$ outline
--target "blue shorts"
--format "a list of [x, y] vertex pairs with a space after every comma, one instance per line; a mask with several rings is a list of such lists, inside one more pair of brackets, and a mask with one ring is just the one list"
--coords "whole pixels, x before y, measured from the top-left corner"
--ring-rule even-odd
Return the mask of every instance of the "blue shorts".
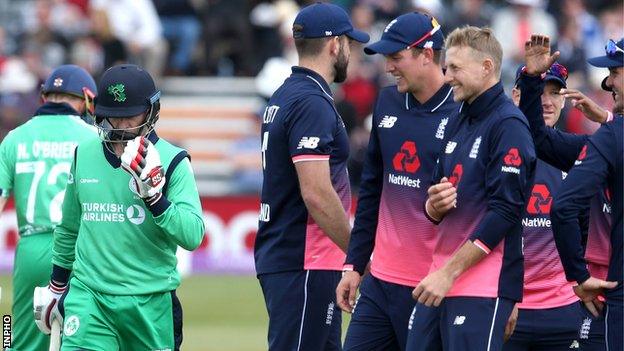
[[605, 311], [605, 335], [608, 346], [607, 351], [619, 351], [624, 350], [624, 342], [622, 332], [624, 328], [623, 318], [624, 316], [624, 307], [621, 302], [615, 304], [607, 301]]
[[540, 309], [519, 309], [518, 320], [513, 334], [503, 347], [503, 351], [567, 351], [575, 349], [589, 350], [588, 346], [590, 342], [595, 345], [591, 350], [599, 351], [604, 349], [604, 336], [598, 336], [600, 320], [595, 320], [579, 301], [568, 305], [554, 308]]
[[415, 304], [411, 294], [414, 288], [384, 281], [370, 275], [365, 276], [360, 287], [360, 293], [347, 332], [344, 347], [344, 351], [351, 350], [355, 351], [366, 350], [405, 350], [408, 323], [411, 312]]
[[336, 287], [341, 278], [341, 272], [335, 271], [308, 270], [265, 274], [257, 276], [262, 288], [269, 317], [268, 346], [271, 351], [293, 350], [302, 351], [326, 351], [341, 350], [341, 311], [336, 304]]
[[494, 351], [502, 350], [504, 331], [515, 302], [505, 298], [461, 297], [449, 297], [444, 299], [439, 307], [429, 308], [419, 303], [414, 307], [413, 316], [410, 320], [407, 347], [407, 351], [435, 351], [439, 350], [452, 351], [481, 351], [485, 350]]

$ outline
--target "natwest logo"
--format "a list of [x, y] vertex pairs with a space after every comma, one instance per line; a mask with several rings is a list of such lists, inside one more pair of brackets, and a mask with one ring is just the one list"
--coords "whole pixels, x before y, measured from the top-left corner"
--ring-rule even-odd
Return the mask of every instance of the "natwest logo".
[[520, 170], [519, 166], [522, 164], [522, 160], [520, 156], [517, 148], [511, 147], [503, 159], [503, 165], [500, 171], [508, 173], [520, 174]]
[[534, 215], [541, 214], [549, 214], [551, 209], [552, 201], [552, 197], [548, 188], [545, 184], [535, 184], [532, 190], [531, 196], [528, 202], [527, 207], [527, 212]]
[[462, 164], [456, 164], [453, 170], [451, 175], [448, 179], [451, 184], [456, 188], [457, 188], [458, 184], [460, 181], [463, 174], [463, 168]]
[[511, 148], [505, 156], [503, 160], [504, 164], [508, 166], [510, 166], [519, 167], [522, 163], [522, 161], [517, 148]]
[[420, 161], [417, 155], [416, 144], [412, 141], [407, 141], [403, 143], [400, 151], [394, 156], [393, 161], [393, 168], [397, 171], [405, 172], [414, 173], [420, 168]]

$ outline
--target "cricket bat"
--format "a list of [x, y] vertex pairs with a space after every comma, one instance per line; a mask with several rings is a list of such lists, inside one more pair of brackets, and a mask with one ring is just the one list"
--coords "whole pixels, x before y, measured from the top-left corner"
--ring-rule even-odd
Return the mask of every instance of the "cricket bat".
[[61, 327], [60, 322], [56, 319], [52, 322], [51, 331], [49, 349], [49, 351], [58, 351], [60, 350], [61, 332]]

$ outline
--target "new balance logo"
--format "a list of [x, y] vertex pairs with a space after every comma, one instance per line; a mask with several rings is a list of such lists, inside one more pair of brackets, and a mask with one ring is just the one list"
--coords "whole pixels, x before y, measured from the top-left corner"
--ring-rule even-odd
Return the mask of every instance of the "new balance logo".
[[320, 138], [316, 137], [302, 137], [302, 138], [299, 143], [297, 149], [307, 148], [311, 149], [315, 149], [318, 145]]
[[397, 120], [397, 117], [393, 116], [387, 116], [387, 115], [383, 117], [378, 126], [380, 128], [392, 128]]
[[466, 319], [466, 317], [464, 316], [456, 316], [454, 321], [453, 325], [463, 325]]

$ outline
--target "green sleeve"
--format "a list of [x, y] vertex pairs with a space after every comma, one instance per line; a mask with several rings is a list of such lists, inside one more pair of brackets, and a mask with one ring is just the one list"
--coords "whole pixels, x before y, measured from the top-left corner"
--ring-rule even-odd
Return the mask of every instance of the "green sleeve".
[[13, 141], [12, 134], [7, 135], [0, 145], [0, 196], [8, 197], [9, 190], [13, 188], [14, 177], [15, 171], [15, 159], [16, 155], [14, 142]]
[[[62, 208], [62, 222], [55, 228], [54, 237], [52, 263], [66, 269], [71, 270], [75, 257], [75, 248], [81, 221], [81, 209], [76, 192], [75, 175], [77, 157], [75, 156], [68, 179], [65, 195]], [[77, 147], [75, 151], [77, 154]]]
[[[201, 244], [204, 234], [204, 225], [202, 214], [201, 204], [192, 168], [189, 159], [185, 158], [177, 165], [170, 178], [165, 180], [168, 182], [168, 189], [166, 195], [161, 198], [150, 210], [156, 214], [154, 218], [156, 224], [168, 234], [176, 244], [187, 250], [194, 250]], [[158, 208], [160, 208], [166, 208], [161, 214]]]

